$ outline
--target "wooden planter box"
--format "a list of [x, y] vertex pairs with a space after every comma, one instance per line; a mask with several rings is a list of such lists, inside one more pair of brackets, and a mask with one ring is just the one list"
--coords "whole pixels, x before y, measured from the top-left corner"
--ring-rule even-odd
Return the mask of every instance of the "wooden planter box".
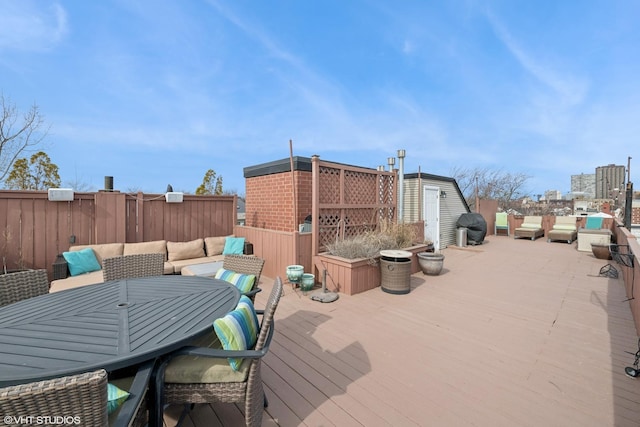
[[[327, 253], [323, 253], [316, 256], [316, 260], [315, 264], [319, 271], [317, 277], [322, 281], [323, 269], [327, 269], [327, 278], [326, 282], [327, 290], [352, 295], [370, 290], [380, 286], [381, 281], [380, 272], [379, 259], [372, 260], [363, 258], [355, 259], [348, 259], [331, 255]], [[426, 251], [427, 245], [418, 245], [402, 249], [413, 253], [411, 270], [412, 274], [421, 271], [417, 259], [416, 253]]]

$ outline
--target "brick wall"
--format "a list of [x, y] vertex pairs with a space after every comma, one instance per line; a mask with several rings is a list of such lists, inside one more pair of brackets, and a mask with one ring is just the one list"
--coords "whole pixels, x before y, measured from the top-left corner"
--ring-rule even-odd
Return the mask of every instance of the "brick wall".
[[312, 205], [312, 173], [307, 171], [294, 171], [296, 191], [298, 218], [294, 220], [293, 187], [291, 172], [276, 173], [247, 178], [246, 182], [245, 221], [248, 226], [288, 232], [298, 230], [298, 224], [302, 223], [305, 217], [311, 213]]
[[640, 207], [633, 207], [632, 210], [632, 218], [631, 223], [634, 224], [640, 224]]

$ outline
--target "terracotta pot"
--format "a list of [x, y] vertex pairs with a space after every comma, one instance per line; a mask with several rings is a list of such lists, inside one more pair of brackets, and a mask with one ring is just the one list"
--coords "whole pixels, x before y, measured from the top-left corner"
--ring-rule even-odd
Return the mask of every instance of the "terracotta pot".
[[598, 244], [592, 243], [591, 246], [593, 255], [598, 259], [601, 259], [608, 260], [612, 259], [610, 251], [609, 246], [608, 244]]

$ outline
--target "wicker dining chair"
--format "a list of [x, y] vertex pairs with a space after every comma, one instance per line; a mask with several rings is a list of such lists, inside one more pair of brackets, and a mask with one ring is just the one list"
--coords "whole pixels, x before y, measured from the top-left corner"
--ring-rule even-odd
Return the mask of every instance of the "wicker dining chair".
[[246, 294], [254, 303], [256, 294], [261, 291], [259, 284], [260, 277], [265, 261], [265, 260], [259, 257], [250, 255], [241, 255], [231, 254], [229, 255], [225, 255], [223, 262], [223, 269], [233, 271], [242, 274], [251, 274], [256, 276], [255, 281], [252, 289]]
[[46, 270], [42, 269], [36, 270], [28, 270], [0, 275], [0, 306], [6, 305], [26, 299], [48, 293], [49, 291], [49, 283]]
[[[147, 424], [148, 416], [147, 398], [146, 393], [153, 368], [154, 362], [144, 363], [130, 382], [129, 395], [124, 403], [109, 416], [108, 411], [108, 374], [104, 369], [46, 380], [0, 388], [0, 412], [4, 417], [5, 424], [18, 426], [23, 424], [27, 417], [44, 416], [73, 417], [73, 420], [67, 420], [64, 424], [79, 424], [89, 426], [130, 426], [141, 427]], [[60, 424], [60, 420], [54, 420], [54, 424]]]
[[[172, 354], [157, 370], [157, 386], [160, 396], [156, 397], [161, 407], [165, 404], [185, 404], [185, 411], [181, 417], [181, 421], [193, 404], [221, 402], [228, 403], [239, 403], [244, 405], [245, 422], [247, 426], [260, 426], [264, 409], [267, 405], [261, 375], [261, 361], [268, 351], [274, 332], [274, 315], [282, 293], [283, 287], [281, 278], [277, 276], [264, 310], [256, 310], [257, 315], [262, 316], [256, 344], [253, 349], [242, 351], [223, 350], [217, 346], [205, 347], [186, 347]], [[201, 377], [216, 370], [220, 377], [226, 377], [225, 382], [189, 382], [192, 376]], [[229, 357], [245, 359], [238, 373], [232, 370], [227, 360]], [[175, 382], [176, 378], [172, 378], [176, 373], [179, 377], [183, 368], [189, 369], [189, 380], [182, 382]], [[193, 363], [197, 360], [197, 366]]]
[[113, 257], [103, 259], [103, 273], [104, 281], [108, 281], [129, 278], [155, 276], [162, 276], [164, 272], [164, 254], [158, 253], [150, 253], [148, 254], [136, 254]]

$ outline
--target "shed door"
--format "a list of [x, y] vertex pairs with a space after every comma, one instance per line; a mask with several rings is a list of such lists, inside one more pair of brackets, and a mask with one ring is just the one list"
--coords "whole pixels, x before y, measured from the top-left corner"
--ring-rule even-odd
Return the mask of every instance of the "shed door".
[[423, 208], [424, 230], [424, 237], [433, 241], [435, 251], [440, 249], [440, 206], [439, 197], [440, 191], [439, 187], [425, 186], [423, 188]]

